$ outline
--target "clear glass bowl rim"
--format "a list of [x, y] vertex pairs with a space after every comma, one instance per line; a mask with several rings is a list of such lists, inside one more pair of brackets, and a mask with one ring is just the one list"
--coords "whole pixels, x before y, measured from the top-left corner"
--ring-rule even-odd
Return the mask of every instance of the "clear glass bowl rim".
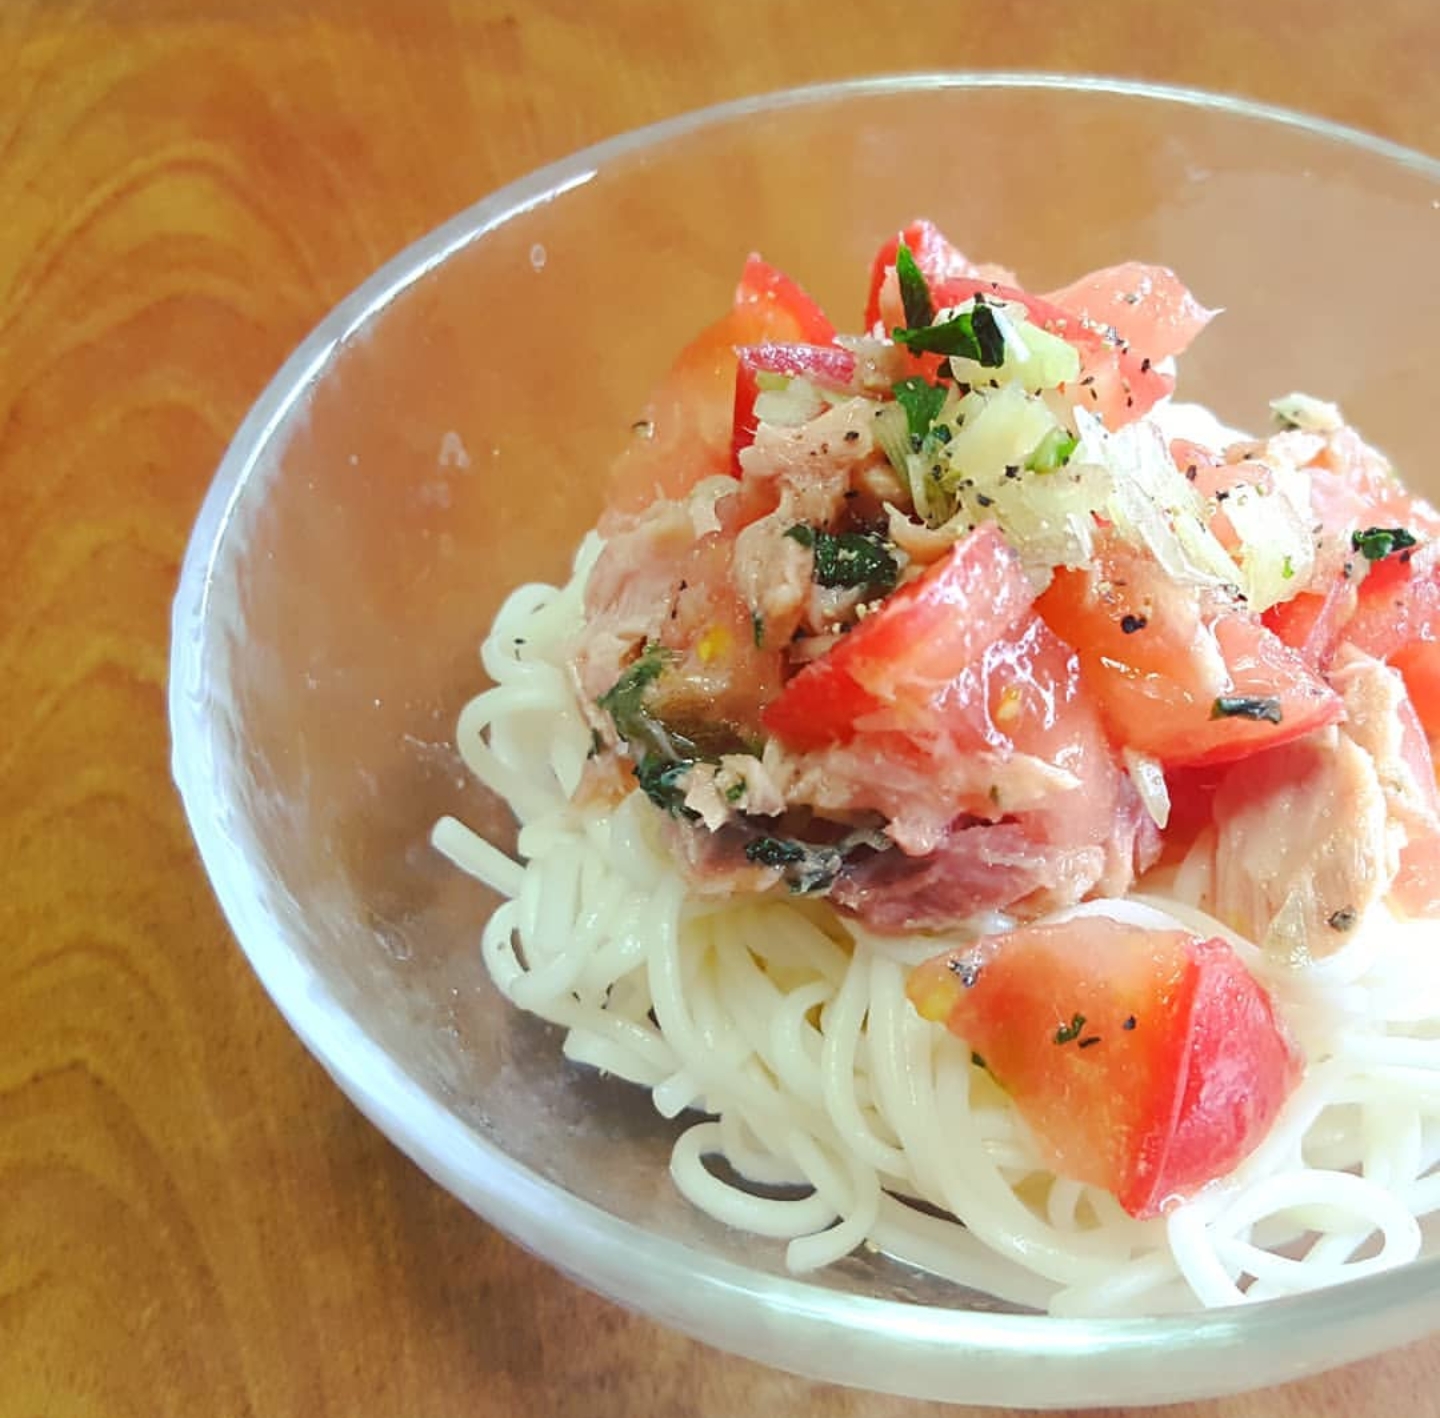
[[[417, 1163], [498, 1226], [599, 1291], [658, 1315], [662, 1307], [637, 1301], [621, 1280], [643, 1255], [652, 1291], [688, 1295], [679, 1311], [658, 1317], [696, 1334], [709, 1304], [747, 1295], [767, 1311], [851, 1335], [944, 1347], [962, 1365], [984, 1356], [1079, 1361], [1152, 1355], [1182, 1344], [1188, 1351], [1250, 1350], [1302, 1331], [1318, 1349], [1357, 1318], [1374, 1319], [1440, 1289], [1440, 1257], [1308, 1295], [1173, 1317], [1095, 1320], [950, 1309], [844, 1294], [795, 1279], [774, 1277], [657, 1237], [581, 1200], [518, 1164], [451, 1114], [349, 1017], [320, 979], [293, 951], [268, 911], [251, 846], [227, 829], [216, 790], [223, 777], [207, 708], [206, 634], [214, 576], [239, 505], [254, 480], [267, 475], [266, 453], [294, 409], [323, 375], [335, 351], [404, 291], [453, 254], [514, 217], [589, 181], [605, 163], [766, 111], [926, 89], [1027, 88], [1113, 95], [1218, 111], [1296, 129], [1407, 167], [1440, 185], [1440, 161], [1358, 129], [1296, 111], [1201, 89], [1116, 78], [1017, 71], [911, 73], [826, 83], [755, 95], [693, 111], [611, 137], [525, 175], [468, 207], [397, 254], [333, 309], [284, 363], [240, 424], [203, 502], [184, 559], [173, 609], [169, 696], [173, 774], [201, 857], [231, 929], [265, 988], [300, 1039], [366, 1115]], [[577, 1226], [588, 1232], [585, 1254], [573, 1248]]]

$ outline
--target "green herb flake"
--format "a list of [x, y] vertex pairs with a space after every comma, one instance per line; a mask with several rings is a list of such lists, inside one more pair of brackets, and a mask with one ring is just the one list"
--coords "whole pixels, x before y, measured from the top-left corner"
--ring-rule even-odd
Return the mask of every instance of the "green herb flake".
[[1236, 718], [1280, 724], [1283, 718], [1280, 698], [1271, 696], [1221, 696], [1214, 699], [1210, 719]]
[[944, 388], [931, 384], [922, 377], [914, 376], [892, 385], [895, 399], [905, 411], [911, 441], [919, 442], [930, 432], [948, 396]]
[[895, 266], [907, 327], [924, 327], [930, 325], [934, 317], [934, 309], [928, 282], [907, 246], [902, 240], [897, 247]]
[[1069, 1024], [1060, 1026], [1055, 1033], [1053, 1042], [1057, 1045], [1066, 1045], [1079, 1039], [1086, 1023], [1086, 1017], [1078, 1012], [1073, 1015]]
[[1351, 543], [1354, 550], [1361, 552], [1368, 561], [1373, 562], [1382, 560], [1393, 552], [1406, 550], [1418, 544], [1415, 536], [1406, 529], [1398, 527], [1391, 528], [1371, 527], [1352, 534]]
[[673, 816], [694, 819], [699, 815], [685, 806], [686, 778], [693, 765], [693, 760], [667, 761], [655, 755], [647, 755], [636, 763], [635, 776], [638, 784], [652, 803]]
[[939, 324], [918, 328], [897, 327], [891, 332], [895, 341], [904, 344], [914, 353], [932, 353], [971, 360], [984, 368], [997, 368], [1004, 363], [1005, 341], [993, 311], [987, 305], [977, 304], [972, 310], [961, 312]]
[[791, 891], [797, 894], [813, 894], [827, 891], [840, 871], [844, 858], [841, 850], [831, 846], [814, 846], [793, 840], [768, 837], [755, 838], [745, 845], [744, 854], [750, 862], [779, 870]]
[[863, 589], [868, 592], [882, 594], [894, 589], [900, 570], [891, 545], [883, 536], [873, 532], [851, 532], [835, 534], [803, 524], [795, 524], [784, 535], [813, 550], [815, 580], [820, 586]]
[[1293, 579], [1295, 572], [1292, 557], [1288, 553], [1284, 555], [1282, 563], [1282, 579]]
[[597, 699], [598, 706], [609, 714], [619, 735], [628, 742], [634, 738], [648, 739], [650, 718], [645, 709], [644, 701], [648, 690], [675, 656], [675, 652], [658, 645], [647, 645], [640, 655], [622, 674], [612, 687]]
[[733, 805], [741, 800], [746, 795], [747, 787], [746, 780], [742, 777], [726, 789], [724, 795], [726, 802]]

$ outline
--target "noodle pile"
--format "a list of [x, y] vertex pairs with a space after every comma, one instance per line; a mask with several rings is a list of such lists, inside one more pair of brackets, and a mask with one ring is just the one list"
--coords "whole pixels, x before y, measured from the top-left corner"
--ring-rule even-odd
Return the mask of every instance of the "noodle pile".
[[962, 942], [959, 937], [877, 937], [818, 900], [796, 897], [713, 899], [691, 895], [659, 839], [659, 814], [638, 790], [612, 810], [571, 804], [592, 742], [566, 667], [582, 618], [585, 579], [603, 544], [592, 534], [566, 587], [524, 586], [509, 597], [481, 651], [493, 685], [466, 706], [458, 730], [460, 752], [478, 779], [508, 802], [521, 825], [517, 862], [450, 817], [436, 825], [434, 844], [459, 866], [506, 897], [483, 931], [483, 959], [497, 986], [514, 1005], [565, 1028], [564, 1056], [648, 1089], [662, 1116], [698, 1115], [675, 1140], [670, 1173], [686, 1199], [722, 1223], [784, 1241], [791, 1270], [811, 1271], [864, 1246], [1018, 1305], [1077, 1315], [1149, 1314], [1250, 1301], [1321, 1287], [1415, 1259], [1422, 1249], [1421, 1219], [1440, 1209], [1440, 946], [1433, 923], [1399, 921], [1382, 908], [1371, 913], [1342, 952], [1299, 970], [1271, 960], [1200, 909], [1206, 883], [1182, 870], [1133, 897], [1075, 909], [1227, 939], [1270, 993], [1307, 1060], [1306, 1074], [1263, 1143], [1233, 1174], [1152, 1220], [1133, 1219], [1108, 1192], [1051, 1174], [1019, 1114], [959, 1038], [916, 1015], [903, 993], [910, 968]]

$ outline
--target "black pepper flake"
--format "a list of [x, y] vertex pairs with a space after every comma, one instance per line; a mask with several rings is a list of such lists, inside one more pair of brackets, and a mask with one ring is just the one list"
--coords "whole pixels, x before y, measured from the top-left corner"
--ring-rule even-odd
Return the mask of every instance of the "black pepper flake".
[[1122, 632], [1128, 635], [1133, 634], [1146, 628], [1148, 621], [1144, 615], [1126, 614], [1120, 621]]
[[1353, 928], [1357, 921], [1358, 914], [1353, 906], [1346, 906], [1332, 913], [1327, 919], [1326, 923], [1329, 928], [1338, 932], [1347, 932]]
[[1133, 1031], [1137, 1025], [1137, 1018], [1134, 1014], [1128, 1016], [1122, 1024], [1122, 1028], [1126, 1031]]
[[1231, 493], [1226, 490], [1218, 490], [1215, 494], [1216, 502], [1221, 503], [1229, 499]]
[[1101, 1037], [1097, 1035], [1091, 1035], [1079, 1040], [1077, 1047], [1081, 1049], [1085, 1049], [1101, 1042]]
[[1144, 357], [1141, 362], [1140, 369], [1142, 373], [1148, 373], [1152, 368], [1152, 363], [1149, 357]]
[[844, 439], [847, 442], [852, 443], [858, 440], [860, 436], [858, 429], [850, 429], [845, 432]]
[[982, 507], [988, 508], [993, 505], [993, 498], [983, 493], [976, 493], [976, 502]]
[[1185, 475], [1187, 479], [1192, 482], [1196, 480], [1198, 473], [1197, 465], [1192, 463], [1185, 468]]
[[976, 984], [980, 973], [980, 966], [974, 960], [960, 957], [952, 957], [947, 963], [947, 967], [959, 980], [963, 988], [970, 989]]

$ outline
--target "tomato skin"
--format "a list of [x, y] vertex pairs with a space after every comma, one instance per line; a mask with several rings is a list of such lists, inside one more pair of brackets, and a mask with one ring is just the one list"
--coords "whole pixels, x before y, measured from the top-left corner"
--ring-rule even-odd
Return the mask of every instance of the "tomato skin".
[[829, 345], [836, 331], [817, 303], [795, 281], [753, 253], [745, 263], [731, 308], [684, 347], [647, 402], [648, 437], [633, 439], [613, 466], [606, 509], [608, 519], [638, 512], [659, 498], [679, 499], [703, 478], [732, 471], [737, 372], [736, 348], [769, 342]]
[[[1097, 547], [1094, 566], [1086, 571], [1061, 568], [1035, 606], [1050, 627], [1079, 652], [1087, 681], [1113, 736], [1122, 744], [1154, 756], [1167, 766], [1222, 763], [1297, 738], [1338, 721], [1344, 711], [1338, 696], [1298, 655], [1251, 615], [1230, 609], [1202, 614], [1188, 588], [1174, 586], [1146, 553], [1111, 540]], [[1213, 716], [1218, 697], [1278, 699], [1282, 721]]]
[[1015, 631], [1026, 618], [1034, 595], [1017, 556], [994, 524], [985, 524], [956, 544], [920, 577], [892, 594], [877, 611], [863, 619], [828, 652], [795, 674], [761, 716], [765, 727], [791, 749], [806, 751], [852, 740], [866, 718], [883, 714], [895, 730], [932, 718], [934, 701], [968, 668], [977, 663], [986, 650]]
[[833, 389], [844, 389], [853, 382], [856, 366], [855, 355], [841, 347], [767, 341], [756, 345], [738, 347], [731, 448], [731, 471], [738, 478], [741, 474], [740, 453], [753, 443], [757, 429], [755, 406], [760, 391], [759, 376], [766, 373], [805, 378], [816, 384]]
[[1262, 1140], [1300, 1076], [1301, 1062], [1268, 997], [1227, 944], [1178, 930], [1148, 929], [1093, 914], [1020, 928], [927, 962], [912, 973], [906, 992], [922, 1017], [943, 1023], [975, 1051], [1038, 1136], [1056, 1172], [1112, 1191], [1131, 1216], [1159, 1215], [1167, 1203], [1230, 1171]]
[[817, 345], [830, 345], [836, 333], [835, 327], [815, 300], [797, 282], [753, 252], [747, 259], [735, 294], [734, 312], [764, 332], [765, 338]]

